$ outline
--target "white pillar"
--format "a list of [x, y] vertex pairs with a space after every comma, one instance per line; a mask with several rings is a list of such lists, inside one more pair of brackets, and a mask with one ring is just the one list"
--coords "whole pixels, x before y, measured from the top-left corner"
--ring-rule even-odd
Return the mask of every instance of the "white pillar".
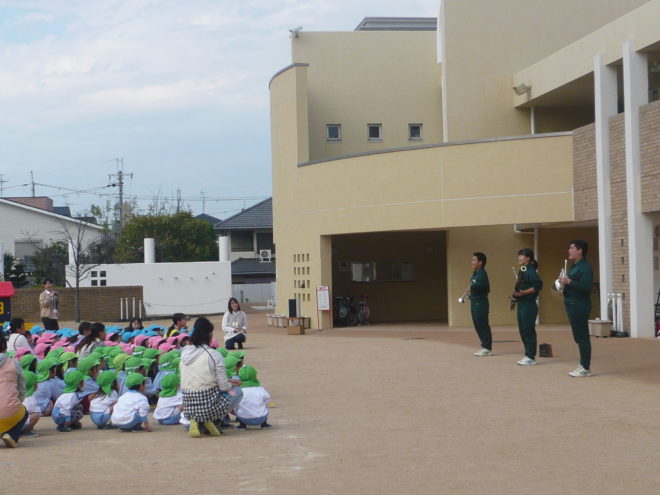
[[155, 263], [155, 242], [154, 238], [144, 238], [144, 264], [151, 264]]
[[230, 244], [228, 236], [218, 236], [219, 252], [219, 261], [230, 261]]
[[648, 103], [648, 64], [646, 54], [636, 52], [633, 40], [627, 40], [623, 45], [624, 108], [627, 210], [629, 273], [630, 337], [653, 337], [653, 285], [652, 232], [653, 226], [651, 218], [641, 211], [641, 176], [639, 110], [640, 106]]
[[599, 259], [600, 285], [600, 318], [604, 320], [608, 319], [608, 294], [613, 292], [613, 276], [612, 253], [613, 247], [612, 232], [611, 211], [609, 135], [609, 118], [617, 114], [617, 73], [615, 68], [605, 65], [604, 54], [598, 54], [594, 58], [595, 127], [596, 170], [598, 221]]
[[0, 241], [0, 282], [4, 281], [4, 253], [4, 245], [2, 241]]

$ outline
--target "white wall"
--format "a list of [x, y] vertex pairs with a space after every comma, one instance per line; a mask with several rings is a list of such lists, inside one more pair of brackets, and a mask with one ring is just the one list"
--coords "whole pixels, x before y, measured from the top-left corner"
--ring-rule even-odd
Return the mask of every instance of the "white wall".
[[[100, 272], [106, 271], [107, 286], [120, 286], [143, 285], [145, 311], [149, 316], [160, 315], [170, 315], [177, 311], [193, 315], [217, 313], [226, 311], [228, 299], [231, 295], [231, 262], [210, 262], [162, 263], [144, 264], [136, 263], [99, 265], [92, 270]], [[81, 283], [81, 287], [91, 287], [91, 279], [89, 275]], [[68, 283], [75, 285], [75, 279], [67, 275]]]
[[[67, 218], [34, 208], [19, 206], [0, 200], [0, 239], [4, 244], [5, 251], [14, 254], [15, 242], [30, 239], [40, 241], [40, 248], [55, 241], [66, 240], [63, 230], [63, 223], [67, 225], [71, 232], [77, 232], [77, 223]], [[90, 242], [102, 235], [102, 227], [89, 225], [86, 229], [84, 239], [84, 243]]]
[[265, 303], [270, 299], [275, 300], [275, 282], [271, 282], [267, 283], [247, 284], [232, 284], [232, 296], [234, 297], [242, 303]]

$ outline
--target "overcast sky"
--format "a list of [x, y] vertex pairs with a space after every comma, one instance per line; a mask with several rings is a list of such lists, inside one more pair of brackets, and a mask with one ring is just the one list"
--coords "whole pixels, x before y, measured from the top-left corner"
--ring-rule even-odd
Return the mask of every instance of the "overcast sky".
[[143, 207], [151, 196], [173, 197], [178, 189], [195, 214], [203, 212], [201, 198], [256, 198], [238, 201], [207, 200], [205, 212], [224, 219], [260, 197], [271, 196], [269, 108], [268, 80], [274, 73], [291, 62], [289, 29], [302, 24], [304, 31], [351, 31], [365, 16], [437, 16], [438, 0], [244, 0], [0, 0], [0, 174], [4, 174], [4, 196], [31, 195], [30, 187], [15, 187], [29, 182], [31, 170], [37, 183], [79, 190], [95, 189], [93, 195], [37, 185], [35, 194], [51, 196], [57, 205], [69, 204], [74, 213], [106, 201], [100, 194], [116, 194], [116, 188], [106, 188], [109, 174], [116, 172], [115, 158], [123, 158], [125, 172], [133, 172], [133, 178], [127, 180], [126, 195], [140, 196]]

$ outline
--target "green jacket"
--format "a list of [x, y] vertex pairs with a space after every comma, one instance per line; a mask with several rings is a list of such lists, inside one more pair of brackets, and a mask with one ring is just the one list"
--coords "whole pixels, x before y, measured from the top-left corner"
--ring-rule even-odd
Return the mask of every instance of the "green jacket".
[[534, 301], [536, 300], [543, 285], [543, 283], [534, 267], [531, 264], [526, 266], [526, 269], [523, 273], [519, 289], [522, 291], [533, 287], [536, 291], [530, 294], [526, 294], [517, 298], [518, 301]]
[[490, 289], [489, 281], [487, 273], [482, 267], [473, 273], [470, 283], [470, 300], [480, 301], [481, 300], [487, 300]]
[[572, 302], [589, 301], [591, 299], [591, 295], [593, 283], [593, 272], [591, 267], [587, 261], [583, 259], [576, 262], [570, 270], [567, 276], [571, 279], [571, 283], [566, 285], [563, 292], [564, 298], [565, 301]]

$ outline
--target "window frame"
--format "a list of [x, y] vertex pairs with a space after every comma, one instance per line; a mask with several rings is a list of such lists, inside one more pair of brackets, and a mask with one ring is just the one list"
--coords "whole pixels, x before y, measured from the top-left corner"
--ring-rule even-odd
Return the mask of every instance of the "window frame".
[[[408, 140], [411, 141], [423, 141], [423, 136], [422, 132], [423, 128], [423, 124], [421, 123], [409, 123], [408, 126]], [[412, 134], [412, 129], [415, 125], [419, 127], [419, 137], [413, 137]]]
[[[330, 142], [334, 142], [341, 141], [342, 139], [341, 124], [326, 124], [326, 141]], [[336, 127], [338, 132], [338, 137], [336, 138], [330, 137], [330, 128], [332, 127]]]
[[[371, 142], [382, 142], [383, 140], [383, 134], [382, 123], [368, 123], [367, 126], [367, 133], [368, 141]], [[373, 128], [377, 128], [378, 130], [378, 137], [371, 137], [371, 129]]]

